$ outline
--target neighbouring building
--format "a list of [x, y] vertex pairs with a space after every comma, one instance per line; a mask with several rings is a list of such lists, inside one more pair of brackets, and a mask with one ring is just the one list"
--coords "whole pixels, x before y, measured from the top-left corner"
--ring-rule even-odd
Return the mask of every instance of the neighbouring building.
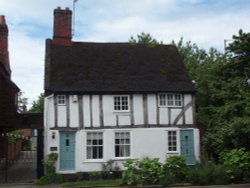
[[187, 164], [195, 164], [199, 159], [199, 131], [196, 127], [195, 116], [195, 88], [188, 74], [176, 47], [172, 45], [145, 45], [125, 43], [104, 43], [76, 42], [72, 41], [71, 22], [72, 12], [68, 8], [64, 9], [58, 7], [54, 12], [54, 28], [53, 39], [46, 39], [45, 70], [45, 86], [44, 137], [45, 155], [56, 151], [59, 155], [57, 171], [64, 174], [80, 172], [101, 171], [103, 164], [110, 160], [114, 160], [118, 166], [123, 169], [122, 162], [128, 158], [158, 157], [162, 163], [170, 155], [182, 155], [186, 158]]

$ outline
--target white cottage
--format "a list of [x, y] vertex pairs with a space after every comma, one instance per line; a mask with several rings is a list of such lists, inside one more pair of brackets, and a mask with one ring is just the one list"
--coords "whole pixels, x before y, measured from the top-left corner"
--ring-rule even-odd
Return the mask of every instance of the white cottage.
[[71, 18], [72, 12], [68, 9], [57, 8], [54, 12], [54, 34], [53, 39], [47, 39], [46, 44], [45, 75], [45, 102], [44, 123], [45, 139], [45, 155], [56, 151], [59, 155], [57, 171], [66, 174], [70, 173], [98, 171], [102, 170], [102, 164], [113, 159], [122, 169], [122, 162], [128, 158], [158, 157], [163, 163], [169, 155], [184, 155], [188, 164], [193, 164], [199, 160], [199, 133], [195, 121], [195, 88], [187, 74], [184, 64], [175, 46], [171, 45], [134, 45], [127, 43], [100, 43], [72, 42], [71, 37]]

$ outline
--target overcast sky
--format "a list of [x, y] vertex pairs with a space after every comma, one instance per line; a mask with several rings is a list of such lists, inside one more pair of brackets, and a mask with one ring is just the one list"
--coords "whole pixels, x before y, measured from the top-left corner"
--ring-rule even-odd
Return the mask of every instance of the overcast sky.
[[[173, 40], [178, 41], [182, 36], [185, 41], [190, 41], [207, 50], [212, 46], [223, 52], [224, 40], [229, 39], [241, 29], [246, 32], [250, 32], [250, 0], [78, 0], [75, 6], [75, 30], [73, 38], [74, 41], [111, 42], [127, 42], [132, 35], [135, 36], [139, 33], [144, 32], [149, 33], [158, 40], [166, 44]], [[53, 24], [53, 10], [59, 6], [63, 8], [68, 7], [72, 10], [73, 4], [73, 0], [0, 0], [0, 14], [6, 16], [6, 20], [9, 28], [9, 46], [10, 60], [12, 72], [12, 79], [24, 93], [24, 96], [29, 98], [29, 106], [39, 95], [43, 90], [44, 70], [45, 38], [52, 38]]]

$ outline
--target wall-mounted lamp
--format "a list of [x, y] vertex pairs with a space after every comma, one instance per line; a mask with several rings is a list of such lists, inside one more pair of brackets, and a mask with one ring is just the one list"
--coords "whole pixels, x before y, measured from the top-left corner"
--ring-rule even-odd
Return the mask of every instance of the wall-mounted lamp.
[[52, 139], [55, 139], [55, 134], [57, 133], [53, 132], [52, 133]]

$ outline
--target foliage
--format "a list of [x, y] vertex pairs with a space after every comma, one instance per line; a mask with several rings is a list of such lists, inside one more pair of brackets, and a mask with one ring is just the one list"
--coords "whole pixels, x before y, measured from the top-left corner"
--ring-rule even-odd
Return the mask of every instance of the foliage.
[[[46, 176], [42, 176], [41, 178], [34, 181], [34, 184], [39, 185], [47, 185], [51, 183], [50, 180], [50, 178]], [[63, 178], [61, 174], [55, 174], [55, 181], [54, 183], [58, 184], [62, 184], [63, 182]]]
[[140, 176], [141, 182], [143, 185], [158, 184], [163, 177], [163, 168], [161, 163], [160, 163], [158, 158], [152, 158], [154, 159], [147, 158], [143, 158], [139, 163]]
[[89, 175], [90, 180], [98, 180], [102, 179], [103, 173], [100, 171], [92, 171], [94, 172], [90, 172]]
[[114, 160], [110, 160], [108, 161], [102, 165], [103, 172], [104, 171], [119, 171], [120, 169], [120, 168]]
[[23, 131], [24, 130], [15, 130], [17, 131], [13, 131], [9, 133], [8, 134], [8, 142], [10, 143], [14, 143], [18, 140], [22, 139]]
[[141, 180], [140, 179], [138, 165], [139, 167], [139, 160], [137, 159], [127, 159], [123, 164], [126, 169], [124, 171], [122, 177], [123, 184], [130, 185], [135, 185], [140, 184]]
[[159, 42], [155, 39], [148, 33], [146, 33], [142, 32], [142, 33], [137, 35], [137, 39], [132, 36], [130, 37], [129, 42], [131, 44], [141, 44], [145, 45], [152, 46], [159, 44], [162, 44], [162, 42]]
[[163, 177], [163, 168], [161, 163], [160, 163], [158, 158], [152, 158], [154, 159], [147, 158], [145, 158], [141, 160], [135, 159], [128, 159], [124, 162], [124, 166], [126, 169], [123, 173], [123, 183], [129, 185], [145, 185], [156, 184], [160, 183], [160, 182]]
[[245, 147], [250, 151], [250, 145], [249, 141], [250, 133], [250, 102], [249, 86], [246, 81], [250, 76], [250, 61], [248, 61], [250, 57], [249, 51], [250, 41], [250, 33], [244, 33], [240, 31], [238, 36], [234, 36], [234, 41], [227, 49], [228, 53], [224, 54], [212, 48], [207, 52], [196, 45], [189, 42], [184, 43], [182, 38], [178, 43], [173, 42], [177, 47], [187, 67], [189, 74], [194, 81], [197, 89], [196, 99], [197, 107], [197, 118], [202, 137], [202, 147], [211, 159], [217, 159], [221, 151], [226, 148], [229, 149]]
[[18, 105], [17, 109], [18, 107], [17, 111], [20, 112], [22, 112], [26, 110], [26, 107], [28, 103], [27, 102], [28, 98], [26, 97], [24, 97], [24, 92], [22, 91], [21, 90], [18, 94]]
[[165, 177], [166, 176], [171, 177], [173, 181], [177, 183], [184, 182], [186, 177], [187, 166], [185, 160], [186, 159], [182, 156], [172, 156], [168, 157], [164, 166]]
[[56, 153], [51, 153], [47, 155], [45, 159], [43, 165], [44, 163], [45, 172], [46, 176], [55, 176], [56, 172], [55, 164], [58, 158], [58, 154]]
[[228, 184], [230, 180], [228, 174], [226, 173], [227, 169], [222, 165], [216, 165], [211, 162], [208, 163], [204, 165], [199, 164], [189, 168], [187, 172], [187, 181], [193, 185], [202, 185], [221, 184]]
[[232, 181], [235, 182], [239, 182], [243, 180], [245, 178], [250, 178], [250, 152], [248, 151], [244, 148], [239, 148], [241, 149], [235, 149], [228, 151], [226, 150], [220, 153], [220, 159], [221, 163], [228, 167], [227, 173], [229, 174]]
[[32, 112], [43, 112], [44, 106], [44, 95], [42, 92], [38, 97], [38, 98], [37, 100], [32, 102], [32, 106], [29, 111]]

